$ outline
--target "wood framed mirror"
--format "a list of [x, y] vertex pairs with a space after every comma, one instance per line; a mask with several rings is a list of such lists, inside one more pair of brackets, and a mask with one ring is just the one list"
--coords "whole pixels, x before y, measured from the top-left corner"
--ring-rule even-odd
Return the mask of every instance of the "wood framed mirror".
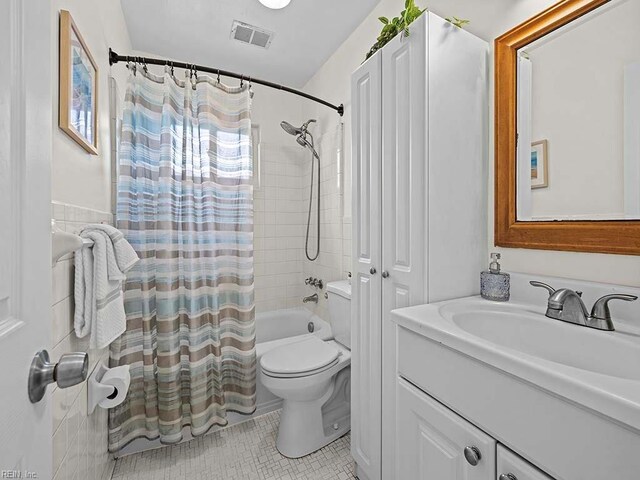
[[[639, 2], [620, 0], [563, 0], [504, 34], [495, 40], [495, 244], [504, 247], [640, 255], [640, 200], [640, 170], [640, 86], [640, 55], [635, 35], [626, 42], [615, 36], [622, 27], [603, 30], [603, 18], [613, 22], [632, 13], [636, 22]], [[587, 90], [591, 94], [576, 105], [558, 105], [597, 76], [588, 72], [608, 70], [597, 63], [606, 62], [609, 57], [621, 57], [615, 67], [607, 66], [616, 81], [607, 81], [607, 87]], [[600, 29], [594, 41], [603, 44], [613, 35], [607, 51], [604, 45], [599, 58], [589, 45], [574, 42], [572, 51], [566, 47], [569, 38], [587, 33], [587, 27]], [[608, 121], [605, 113], [583, 111], [586, 105], [595, 109], [601, 99], [594, 99], [600, 92], [616, 96], [615, 101], [604, 97], [600, 103], [606, 106], [615, 105], [618, 110], [610, 112], [612, 120]], [[542, 64], [540, 44], [557, 55], [564, 49], [565, 57]], [[571, 60], [577, 63], [571, 71], [581, 72], [579, 81], [569, 79], [563, 68]], [[597, 162], [591, 172], [584, 151], [591, 152]], [[625, 42], [637, 51], [626, 56], [611, 53], [625, 50]], [[580, 142], [562, 129], [566, 126], [578, 131]], [[574, 185], [562, 185], [562, 176], [575, 178]], [[556, 139], [537, 138], [536, 128]], [[545, 78], [555, 81], [551, 90], [542, 86]], [[540, 216], [532, 213], [532, 202], [541, 212]], [[566, 112], [575, 112], [575, 117], [561, 117]], [[543, 118], [547, 121], [542, 128], [535, 127]], [[600, 129], [598, 135], [589, 134], [592, 128]], [[596, 154], [603, 146], [609, 154]], [[632, 82], [622, 75], [633, 73]], [[578, 207], [590, 208], [587, 212], [580, 211]], [[634, 10], [616, 11], [613, 7]], [[544, 104], [553, 106], [544, 112]], [[609, 202], [618, 206], [605, 207]], [[629, 84], [635, 89], [629, 94]], [[527, 68], [535, 70], [527, 75]], [[532, 91], [541, 96], [532, 97]], [[610, 131], [611, 139], [604, 134]]]

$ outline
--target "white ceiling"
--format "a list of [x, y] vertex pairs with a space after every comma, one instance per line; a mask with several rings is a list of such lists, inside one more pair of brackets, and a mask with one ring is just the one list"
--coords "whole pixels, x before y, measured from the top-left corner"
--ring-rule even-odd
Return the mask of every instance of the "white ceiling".
[[[205, 65], [232, 71], [294, 87], [302, 87], [373, 9], [380, 0], [292, 0], [289, 6], [281, 10], [270, 10], [255, 0], [120, 0], [128, 27], [133, 49], [164, 58]], [[229, 39], [233, 20], [238, 20], [276, 33], [268, 50]], [[129, 52], [117, 52], [124, 55]]]

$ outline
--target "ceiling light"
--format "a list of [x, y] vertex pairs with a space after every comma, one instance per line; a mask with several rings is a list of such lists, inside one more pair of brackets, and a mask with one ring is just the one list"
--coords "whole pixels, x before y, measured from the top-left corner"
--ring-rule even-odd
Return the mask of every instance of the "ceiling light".
[[285, 7], [289, 4], [291, 0], [259, 0], [263, 5], [271, 9], [281, 9]]

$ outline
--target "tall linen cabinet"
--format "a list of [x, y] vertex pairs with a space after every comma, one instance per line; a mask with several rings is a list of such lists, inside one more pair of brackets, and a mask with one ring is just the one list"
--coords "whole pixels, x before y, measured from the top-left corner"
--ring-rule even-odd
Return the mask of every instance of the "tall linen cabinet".
[[399, 35], [360, 67], [352, 76], [353, 277], [352, 286], [352, 450], [360, 480], [399, 480], [396, 458], [397, 393], [396, 328], [389, 315], [393, 309], [479, 293], [479, 276], [487, 255], [487, 67], [488, 45], [482, 40], [429, 12], [410, 25], [410, 36]]

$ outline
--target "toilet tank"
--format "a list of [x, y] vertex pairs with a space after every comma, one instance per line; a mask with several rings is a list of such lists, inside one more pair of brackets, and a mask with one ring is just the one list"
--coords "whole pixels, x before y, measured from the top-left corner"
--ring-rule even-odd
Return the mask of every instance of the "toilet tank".
[[345, 281], [330, 282], [327, 284], [328, 300], [330, 320], [335, 340], [342, 345], [350, 349], [351, 347], [351, 286], [349, 282]]

